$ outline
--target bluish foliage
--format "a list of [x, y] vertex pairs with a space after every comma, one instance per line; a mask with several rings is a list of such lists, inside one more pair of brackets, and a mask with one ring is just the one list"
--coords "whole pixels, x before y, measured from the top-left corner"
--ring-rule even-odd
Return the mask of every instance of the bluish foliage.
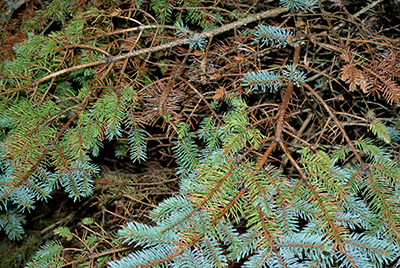
[[243, 86], [248, 86], [250, 87], [247, 93], [260, 89], [265, 92], [267, 88], [271, 91], [280, 88], [283, 82], [293, 82], [295, 85], [300, 86], [300, 84], [306, 82], [306, 74], [296, 68], [298, 67], [293, 65], [288, 65], [282, 71], [282, 75], [264, 70], [255, 72], [250, 72], [245, 75], [243, 79]]
[[265, 91], [267, 88], [271, 90], [277, 90], [281, 86], [283, 81], [282, 80], [280, 75], [275, 73], [264, 70], [263, 71], [251, 72], [247, 73], [244, 77], [242, 86], [248, 86], [250, 87], [247, 93], [252, 92], [252, 91], [261, 89], [261, 90]]
[[285, 47], [288, 43], [290, 38], [294, 36], [291, 30], [275, 26], [265, 25], [258, 25], [252, 32], [255, 37], [255, 41], [256, 43], [260, 43], [261, 41], [261, 47], [271, 44], [271, 46], [276, 44], [278, 48], [281, 47]]
[[305, 11], [309, 11], [314, 13], [314, 9], [316, 9], [317, 8], [318, 0], [280, 0], [280, 4], [285, 7], [287, 7], [288, 10], [292, 10], [296, 12], [297, 12], [300, 10]]
[[[66, 14], [72, 7], [70, 2], [61, 0], [48, 3], [47, 18], [62, 22], [62, 29], [48, 34], [29, 34], [27, 42], [14, 46], [15, 60], [0, 63], [0, 72], [6, 76], [0, 82], [9, 94], [0, 94], [0, 101], [4, 108], [0, 117], [0, 228], [12, 239], [20, 239], [24, 233], [25, 213], [33, 210], [37, 201], [50, 199], [52, 190], [61, 188], [75, 201], [91, 196], [99, 167], [92, 163], [92, 157], [98, 157], [104, 141], [116, 147], [116, 157], [130, 157], [137, 170], [150, 168], [157, 180], [143, 183], [131, 178], [103, 175], [114, 183], [103, 192], [113, 199], [129, 197], [125, 192], [137, 193], [136, 185], [163, 185], [175, 180], [173, 194], [154, 207], [147, 221], [137, 222], [130, 220], [115, 234], [110, 235], [98, 224], [99, 231], [85, 232], [81, 236], [64, 226], [57, 227], [54, 233], [68, 241], [78, 239], [82, 248], [73, 248], [76, 259], [67, 263], [60, 243], [51, 241], [41, 248], [27, 267], [52, 267], [74, 265], [103, 267], [106, 261], [110, 267], [227, 267], [240, 263], [245, 267], [386, 267], [400, 257], [399, 241], [400, 203], [400, 166], [398, 160], [399, 123], [390, 126], [370, 112], [364, 116], [334, 111], [330, 107], [335, 88], [325, 95], [329, 89], [322, 78], [316, 87], [325, 91], [318, 95], [307, 83], [306, 72], [300, 69], [299, 58], [282, 57], [292, 48], [307, 62], [307, 55], [319, 52], [312, 47], [338, 52], [338, 46], [319, 43], [327, 33], [311, 35], [314, 25], [302, 24], [294, 13], [285, 23], [289, 25], [295, 21], [296, 33], [288, 28], [260, 24], [252, 30], [238, 28], [286, 10], [315, 12], [318, 0], [280, 0], [282, 7], [255, 14], [242, 10], [240, 5], [232, 12], [205, 0], [180, 1], [164, 0], [150, 2], [156, 22], [145, 26], [140, 24], [152, 16], [141, 9], [135, 10], [142, 22], [129, 19], [126, 23], [138, 23], [139, 27], [131, 27], [123, 39], [105, 31], [98, 36], [97, 27], [87, 26], [91, 19], [101, 21], [105, 26], [98, 29], [113, 29], [116, 16], [121, 26], [131, 13], [117, 9], [109, 14], [88, 10], [78, 19], [66, 20]], [[147, 140], [156, 140], [163, 146], [161, 156], [167, 158], [172, 172], [167, 172], [174, 179], [165, 181], [159, 170], [142, 166], [153, 150], [147, 150]], [[311, 133], [317, 128], [315, 122], [304, 139], [304, 129], [313, 119], [302, 106], [307, 100], [321, 116], [321, 133]], [[349, 125], [361, 125], [356, 120], [364, 121], [365, 136], [343, 130], [344, 123], [335, 117], [340, 114], [349, 117]], [[165, 130], [169, 139], [168, 145], [148, 130], [154, 128]], [[263, 70], [257, 70], [267, 65], [259, 56], [267, 54], [280, 56]], [[211, 83], [184, 78], [195, 73]], [[235, 38], [218, 38], [229, 31], [235, 34]], [[189, 45], [173, 50], [183, 39]], [[158, 59], [156, 73], [148, 66]], [[347, 61], [345, 50], [340, 48], [341, 60]], [[83, 224], [95, 225], [96, 220], [84, 219]], [[207, 68], [207, 63], [216, 66], [223, 61], [226, 66]], [[139, 9], [145, 2], [137, 0], [133, 4]], [[299, 123], [291, 123], [290, 118], [299, 115]], [[234, 80], [230, 80], [231, 73], [223, 74], [237, 69]], [[311, 73], [317, 70], [305, 64], [304, 68]], [[201, 30], [194, 34], [186, 25]], [[159, 52], [166, 48], [171, 49], [171, 54]], [[106, 260], [95, 262], [106, 255], [112, 256]], [[155, 74], [165, 76], [153, 82]], [[115, 254], [120, 251], [128, 252], [122, 257]], [[280, 104], [270, 101], [271, 98], [282, 100]], [[141, 41], [142, 36], [150, 36], [149, 40]], [[66, 46], [57, 41], [66, 39]], [[73, 67], [65, 72], [64, 65]], [[221, 88], [212, 86], [215, 80]], [[318, 69], [317, 76], [325, 73]]]
[[189, 44], [190, 48], [194, 48], [203, 49], [205, 45], [206, 45], [208, 41], [200, 34], [195, 33], [194, 35], [189, 37], [187, 43]]

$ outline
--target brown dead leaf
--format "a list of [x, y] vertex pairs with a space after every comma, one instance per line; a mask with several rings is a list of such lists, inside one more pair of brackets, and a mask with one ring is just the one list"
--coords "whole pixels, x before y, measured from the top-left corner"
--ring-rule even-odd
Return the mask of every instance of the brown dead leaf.
[[356, 90], [356, 85], [360, 86], [360, 87], [364, 93], [368, 93], [367, 86], [367, 81], [361, 70], [360, 70], [355, 66], [350, 63], [343, 66], [341, 72], [341, 79], [350, 85], [349, 89], [351, 92]]

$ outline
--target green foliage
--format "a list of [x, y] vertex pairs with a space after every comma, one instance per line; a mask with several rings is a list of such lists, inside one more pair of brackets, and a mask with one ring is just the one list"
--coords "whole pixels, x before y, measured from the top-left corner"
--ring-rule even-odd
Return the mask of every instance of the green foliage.
[[200, 35], [196, 33], [196, 34], [192, 35], [194, 36], [189, 37], [187, 43], [189, 44], [190, 48], [196, 48], [203, 49], [206, 44], [207, 44], [207, 40], [203, 38], [202, 37], [200, 33]]
[[67, 241], [69, 241], [73, 239], [73, 236], [70, 231], [67, 227], [60, 227], [54, 230], [55, 234], [56, 234], [62, 237], [66, 238]]
[[265, 92], [266, 88], [269, 88], [271, 91], [280, 88], [283, 82], [293, 82], [298, 86], [302, 83], [306, 83], [306, 76], [304, 72], [297, 70], [297, 66], [293, 65], [288, 65], [290, 66], [285, 66], [286, 70], [284, 68], [282, 71], [282, 75], [271, 72], [265, 70], [254, 72], [250, 72], [245, 75], [243, 81], [243, 86], [250, 86], [248, 93], [259, 89], [259, 88]]
[[271, 44], [272, 45], [277, 44], [277, 47], [285, 47], [288, 43], [290, 38], [293, 38], [293, 33], [288, 29], [267, 25], [258, 25], [253, 32], [254, 37], [255, 35], [255, 40], [256, 44], [261, 42], [261, 47], [264, 46], [269, 45], [270, 42]]
[[[391, 210], [396, 207], [395, 202], [385, 206], [380, 198], [392, 196], [386, 203], [394, 201], [394, 193], [382, 185], [377, 187], [387, 190], [381, 192], [373, 191], [365, 182], [367, 174], [360, 174], [359, 169], [334, 166], [338, 161], [345, 158], [348, 152], [340, 148], [333, 152], [336, 158], [321, 150], [313, 152], [308, 148], [301, 150], [303, 170], [308, 173], [309, 187], [303, 184], [293, 196], [293, 191], [299, 183], [293, 179], [289, 180], [272, 166], [268, 166], [257, 172], [254, 164], [247, 159], [237, 164], [224, 154], [224, 150], [234, 155], [243, 149], [251, 141], [253, 132], [246, 130], [248, 123], [244, 111], [247, 105], [237, 96], [228, 96], [227, 101], [233, 109], [225, 116], [224, 132], [212, 130], [210, 117], [204, 120], [198, 139], [224, 140], [224, 146], [220, 150], [217, 146], [207, 158], [197, 160], [197, 165], [184, 146], [177, 155], [184, 167], [198, 166], [196, 171], [189, 173], [181, 185], [181, 190], [187, 196], [177, 196], [163, 201], [151, 215], [157, 224], [153, 227], [137, 223], [130, 223], [118, 233], [128, 244], [134, 243], [146, 247], [142, 251], [138, 251], [119, 261], [111, 263], [111, 267], [134, 267], [153, 263], [181, 267], [181, 259], [195, 253], [196, 261], [207, 267], [216, 267], [225, 266], [228, 261], [238, 261], [248, 258], [243, 267], [275, 266], [282, 262], [288, 266], [301, 262], [307, 267], [327, 267], [339, 263], [349, 265], [354, 262], [359, 267], [381, 267], [398, 258], [398, 247], [392, 236], [381, 236], [373, 230], [380, 228], [379, 213], [398, 213]], [[371, 170], [374, 180], [381, 178], [394, 179], [399, 177], [400, 166], [382, 160], [382, 155], [386, 153], [367, 141], [355, 143], [369, 155], [381, 155], [379, 159], [375, 156]], [[248, 232], [240, 235], [233, 225], [222, 218], [233, 218], [238, 222], [242, 222], [242, 214], [247, 222]], [[341, 239], [346, 252], [334, 253], [336, 239]], [[363, 188], [369, 201], [353, 196], [353, 192], [360, 192]], [[182, 136], [194, 137], [185, 128], [177, 132]], [[364, 234], [348, 234], [348, 232], [362, 227]], [[298, 220], [305, 219], [308, 223], [300, 231]], [[274, 250], [269, 250], [271, 239], [276, 240]], [[361, 176], [360, 180], [353, 181], [354, 176]], [[327, 195], [323, 192], [337, 193], [334, 195]], [[191, 267], [197, 267], [199, 263], [193, 263]], [[386, 174], [377, 166], [385, 168]]]
[[[35, 13], [42, 18], [26, 21], [24, 27], [31, 29], [26, 40], [14, 46], [14, 57], [0, 63], [0, 227], [10, 239], [23, 239], [26, 214], [33, 211], [38, 201], [48, 201], [57, 189], [62, 189], [73, 201], [88, 200], [102, 208], [102, 219], [84, 218], [78, 232], [59, 224], [53, 233], [62, 241], [48, 241], [35, 255], [27, 267], [207, 267], [228, 267], [240, 264], [244, 267], [381, 267], [392, 265], [400, 258], [400, 200], [399, 123], [396, 107], [388, 108], [373, 97], [381, 97], [390, 105], [400, 103], [398, 56], [396, 36], [382, 25], [379, 38], [371, 39], [373, 28], [360, 27], [361, 13], [350, 14], [347, 8], [328, 17], [326, 3], [314, 0], [282, 0], [263, 11], [263, 5], [251, 8], [205, 0], [132, 2], [100, 1], [99, 6], [93, 7], [91, 2], [59, 0], [45, 3], [45, 9]], [[46, 23], [51, 20], [61, 29], [53, 30], [33, 25], [38, 21]], [[125, 166], [132, 174], [108, 170], [112, 166]], [[335, 75], [347, 78], [349, 90], [345, 90]], [[107, 166], [101, 162], [109, 160], [111, 154], [119, 158]], [[114, 233], [104, 229], [123, 225]], [[90, 201], [96, 189], [98, 202]], [[354, 34], [348, 31], [348, 25], [354, 26]], [[107, 212], [115, 219], [105, 220]], [[306, 16], [295, 12], [312, 12]], [[173, 191], [166, 192], [168, 182]], [[290, 10], [290, 16], [279, 15]], [[308, 84], [318, 78], [314, 87]], [[111, 203], [115, 212], [107, 210]]]
[[[21, 239], [21, 235], [23, 235], [24, 231], [22, 225], [26, 223], [25, 216], [18, 212], [14, 210], [7, 210], [9, 211], [5, 211], [0, 214], [0, 227], [4, 230], [10, 239], [14, 240], [15, 239]], [[23, 195], [26, 194], [20, 191], [18, 192], [16, 191], [16, 195]]]
[[153, 9], [156, 13], [158, 18], [161, 23], [161, 24], [165, 24], [166, 22], [170, 21], [172, 14], [172, 10], [174, 6], [174, 2], [176, 1], [164, 0], [160, 1], [154, 0], [152, 2], [152, 7]]
[[137, 160], [140, 164], [141, 161], [145, 161], [147, 157], [146, 154], [146, 132], [142, 129], [141, 129], [136, 126], [134, 126], [131, 131], [129, 138], [129, 141], [131, 145], [130, 152], [132, 162], [136, 162]]
[[56, 241], [51, 241], [46, 244], [41, 247], [41, 248], [36, 254], [30, 263], [27, 264], [27, 267], [31, 268], [36, 267], [59, 267], [64, 264], [65, 264], [65, 262], [61, 257], [62, 246], [60, 242]]
[[189, 126], [182, 124], [178, 128], [178, 140], [174, 144], [173, 149], [177, 158], [176, 160], [180, 168], [180, 172], [185, 172], [183, 173], [189, 172], [195, 169], [197, 165], [198, 159], [197, 161], [198, 155], [198, 150], [195, 143], [193, 139], [195, 137], [194, 133], [189, 132]]
[[285, 7], [287, 7], [288, 10], [292, 10], [296, 12], [297, 12], [300, 10], [304, 11], [308, 11], [313, 12], [314, 9], [317, 8], [318, 1], [316, 0], [280, 0], [280, 4]]

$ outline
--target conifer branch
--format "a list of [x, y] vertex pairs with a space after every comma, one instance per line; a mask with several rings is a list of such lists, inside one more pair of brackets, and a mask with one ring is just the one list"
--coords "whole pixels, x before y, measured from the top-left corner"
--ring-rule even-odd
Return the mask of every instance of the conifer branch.
[[[208, 201], [216, 192], [229, 176], [234, 170], [236, 166], [237, 165], [233, 165], [223, 177], [223, 178], [218, 181], [218, 183], [196, 207], [195, 209], [194, 209], [186, 216], [183, 219], [167, 228], [162, 231], [164, 233], [170, 230], [178, 225], [183, 222], [184, 222], [196, 213], [197, 210], [202, 208]], [[249, 152], [246, 152], [240, 156], [235, 162], [240, 163], [245, 157]]]
[[315, 98], [317, 98], [327, 111], [332, 119], [333, 119], [340, 130], [343, 136], [360, 164], [360, 170], [364, 171], [369, 179], [369, 180], [373, 186], [374, 192], [378, 194], [381, 204], [383, 204], [385, 212], [385, 217], [393, 232], [396, 234], [397, 238], [400, 238], [400, 232], [397, 227], [395, 223], [394, 215], [396, 215], [388, 201], [384, 196], [386, 195], [381, 192], [380, 188], [377, 184], [375, 180], [372, 176], [372, 173], [369, 167], [369, 165], [364, 162], [361, 157], [353, 143], [348, 136], [340, 122], [320, 95], [316, 93], [312, 87], [305, 83], [302, 84], [313, 94]]
[[[189, 38], [185, 38], [183, 39], [179, 39], [175, 41], [153, 47], [142, 49], [135, 51], [129, 52], [122, 55], [106, 58], [106, 62], [102, 60], [100, 61], [96, 61], [75, 66], [62, 70], [53, 73], [37, 80], [33, 83], [36, 85], [55, 77], [75, 70], [92, 67], [109, 62], [115, 62], [120, 60], [137, 56], [143, 54], [147, 54], [185, 44], [189, 41]], [[201, 36], [210, 38], [216, 35], [236, 28], [252, 22], [263, 18], [276, 16], [286, 11], [286, 8], [277, 8], [270, 10], [259, 13], [237, 21], [223, 26], [203, 33], [202, 32]]]
[[[377, 0], [370, 5], [384, 21], [376, 23], [370, 15], [360, 22], [356, 17], [365, 10], [346, 1], [331, 0], [335, 15], [325, 11], [328, 2], [312, 0], [280, 0], [281, 7], [250, 15], [251, 8], [226, 5], [226, 10], [199, 0], [172, 1], [168, 0], [151, 1], [145, 5], [142, 0], [134, 0], [131, 4], [112, 2], [110, 6], [89, 6], [86, 0], [73, 4], [60, 0], [49, 3], [41, 13], [27, 21], [18, 13], [12, 16], [25, 22], [22, 28], [5, 29], [7, 34], [31, 32], [25, 42], [13, 45], [14, 58], [0, 63], [0, 99], [3, 108], [0, 114], [0, 228], [12, 239], [22, 238], [25, 211], [33, 210], [36, 201], [47, 199], [55, 189], [63, 188], [74, 201], [93, 194], [99, 198], [103, 213], [102, 225], [88, 218], [81, 221], [85, 226], [74, 232], [63, 226], [54, 233], [63, 238], [62, 242], [51, 242], [42, 247], [27, 266], [31, 268], [69, 266], [108, 266], [116, 268], [161, 266], [214, 268], [242, 264], [247, 268], [291, 266], [324, 267], [338, 266], [369, 267], [393, 266], [400, 257], [399, 235], [400, 209], [399, 121], [392, 104], [397, 102], [400, 76], [399, 53], [395, 48], [396, 26], [390, 25], [392, 14], [382, 14], [382, 1]], [[92, 175], [101, 171], [95, 163], [106, 161], [100, 180]], [[116, 237], [106, 228], [123, 224]], [[63, 248], [64, 240], [73, 240], [74, 248]], [[78, 217], [80, 213], [68, 213], [67, 222]], [[53, 31], [47, 21], [60, 25], [60, 29]], [[108, 204], [116, 204], [118, 209], [111, 213]], [[72, 255], [73, 261], [68, 263], [63, 255]], [[114, 145], [115, 159], [107, 150]], [[382, 105], [378, 97], [384, 99], [391, 107]], [[284, 12], [290, 10], [291, 16], [278, 17]], [[60, 221], [44, 229], [42, 233], [58, 225]], [[204, 29], [193, 33], [185, 23], [196, 29]], [[344, 8], [345, 4], [350, 5], [354, 15]], [[354, 31], [345, 30], [343, 20]], [[115, 256], [115, 252], [124, 252], [125, 257]], [[81, 206], [94, 202], [92, 197]], [[251, 30], [245, 25], [255, 22]]]
[[[257, 168], [261, 168], [263, 166], [274, 149], [277, 143], [280, 143], [282, 140], [283, 125], [286, 112], [287, 109], [293, 92], [294, 82], [289, 82], [282, 102], [280, 105], [280, 108], [277, 116], [277, 120], [274, 138], [273, 142], [272, 142], [260, 161], [257, 165]], [[299, 61], [300, 51], [301, 45], [297, 44], [295, 48], [295, 51], [293, 61], [293, 65], [297, 65]]]

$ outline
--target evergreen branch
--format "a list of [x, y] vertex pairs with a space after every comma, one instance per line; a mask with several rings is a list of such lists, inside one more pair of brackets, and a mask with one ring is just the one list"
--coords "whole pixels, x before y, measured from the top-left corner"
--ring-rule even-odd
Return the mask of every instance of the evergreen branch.
[[27, 265], [28, 268], [47, 267], [63, 267], [65, 262], [63, 258], [61, 258], [62, 246], [60, 242], [58, 241], [51, 241], [43, 245], [33, 258]]
[[255, 228], [255, 229], [249, 231], [249, 230], [245, 233], [240, 235], [239, 237], [239, 241], [235, 244], [233, 244], [228, 248], [229, 252], [228, 256], [232, 259], [236, 259], [238, 261], [243, 258], [247, 255], [252, 253], [257, 247], [260, 241], [259, 233], [259, 229]]
[[278, 48], [282, 47], [286, 47], [288, 43], [290, 38], [292, 38], [292, 32], [288, 29], [274, 26], [266, 25], [258, 25], [253, 32], [256, 38], [255, 37], [255, 42], [259, 43], [261, 39], [262, 42], [261, 47], [270, 43], [273, 45], [276, 43]]
[[264, 92], [266, 87], [270, 88], [271, 91], [274, 90], [276, 91], [282, 84], [282, 80], [279, 74], [274, 74], [273, 72], [269, 72], [264, 70], [262, 71], [254, 72], [250, 72], [245, 75], [243, 81], [243, 86], [250, 86], [250, 88], [247, 93], [249, 93], [253, 91], [254, 90], [258, 90], [259, 86]]
[[[275, 192], [274, 193], [280, 201], [275, 201], [278, 203], [278, 207], [284, 212], [284, 207], [290, 200], [287, 196], [285, 199], [285, 189], [284, 188], [288, 189], [287, 185], [279, 185], [283, 184], [279, 178], [280, 174], [274, 171], [273, 167], [268, 166], [260, 171], [267, 177]], [[263, 184], [261, 179], [262, 177], [258, 179], [257, 173], [249, 169], [247, 164], [244, 164], [247, 172], [245, 178], [248, 176], [251, 178], [251, 184], [249, 180], [249, 185], [246, 185], [246, 187], [253, 191], [250, 193], [256, 198], [263, 198], [264, 204], [270, 204], [266, 198], [269, 192], [267, 187]], [[289, 224], [287, 223], [287, 219], [288, 218], [284, 217], [285, 224], [285, 228], [288, 234], [290, 231]], [[252, 184], [257, 187], [257, 191], [251, 188]]]
[[[280, 261], [276, 262], [276, 255], [277, 257], [276, 251], [266, 250], [262, 248], [261, 248], [257, 250], [255, 254], [250, 257], [244, 264], [243, 267], [246, 268], [250, 268], [265, 267], [267, 263], [268, 264], [272, 267], [282, 267], [287, 268], [284, 266], [286, 266], [284, 262]], [[274, 260], [275, 262], [271, 264], [272, 260]]]
[[[180, 224], [181, 223], [185, 221], [195, 214], [197, 210], [201, 209], [208, 201], [217, 191], [234, 170], [236, 166], [234, 164], [228, 171], [224, 176], [223, 178], [219, 180], [218, 184], [214, 187], [211, 190], [196, 207], [196, 208], [192, 210], [189, 214], [179, 221], [172, 225], [162, 231], [164, 233], [174, 228]], [[249, 152], [245, 152], [247, 153], [242, 154], [237, 161], [237, 163], [240, 163], [244, 158], [247, 154]]]
[[[373, 35], [369, 17], [361, 24], [342, 5], [346, 1], [331, 0], [349, 15], [349, 23], [354, 25], [355, 34], [342, 38], [344, 24], [323, 9], [326, 4], [315, 0], [280, 0], [281, 5], [293, 11], [314, 11], [318, 6], [322, 11], [315, 20], [293, 13], [291, 21], [280, 18], [275, 24], [288, 24], [291, 28], [260, 25], [237, 32], [248, 23], [284, 12], [285, 8], [271, 10], [243, 18], [251, 9], [223, 10], [197, 0], [155, 0], [143, 7], [143, 0], [134, 0], [134, 10], [122, 10], [125, 4], [115, 3], [109, 16], [93, 7], [82, 13], [88, 6], [62, 0], [52, 2], [40, 17], [61, 23], [61, 31], [46, 30], [42, 35], [29, 34], [27, 42], [14, 46], [15, 59], [0, 64], [0, 85], [5, 91], [0, 97], [4, 112], [0, 117], [0, 228], [11, 237], [21, 238], [23, 218], [17, 213], [33, 209], [36, 201], [46, 199], [53, 190], [62, 186], [73, 200], [93, 194], [92, 175], [99, 170], [90, 160], [98, 156], [103, 140], [109, 138], [107, 145], [116, 145], [115, 156], [141, 162], [150, 157], [165, 156], [175, 162], [173, 173], [179, 176], [179, 192], [158, 205], [133, 198], [136, 185], [146, 192], [161, 184], [176, 180], [164, 180], [164, 175], [152, 165], [134, 167], [143, 174], [127, 181], [119, 176], [105, 177], [100, 186], [104, 188], [101, 203], [106, 204], [113, 198], [127, 198], [146, 207], [128, 206], [127, 210], [137, 209], [138, 222], [124, 223], [116, 238], [98, 224], [99, 232], [86, 228], [80, 237], [62, 226], [55, 231], [65, 240], [76, 239], [77, 248], [63, 248], [60, 243], [47, 244], [32, 260], [28, 267], [103, 266], [108, 262], [111, 267], [191, 267], [208, 268], [241, 265], [245, 267], [380, 267], [394, 265], [399, 257], [400, 179], [399, 152], [400, 124], [392, 110], [380, 106], [378, 101], [354, 104], [339, 94], [340, 82], [327, 73], [331, 54], [338, 62], [334, 67], [350, 85], [352, 91], [358, 84], [364, 91], [385, 98], [389, 104], [395, 103], [399, 90], [395, 80], [400, 78], [399, 54], [393, 41], [383, 35], [394, 28], [380, 27], [379, 36]], [[163, 22], [176, 20], [175, 26], [151, 25], [142, 27], [141, 21], [155, 20], [151, 13]], [[324, 96], [343, 107], [351, 107], [351, 113], [335, 112]], [[131, 244], [125, 257], [108, 255], [118, 251], [124, 242]], [[23, 27], [41, 31], [42, 21], [34, 18]], [[147, 140], [158, 141], [167, 150], [147, 149]], [[150, 207], [154, 208], [149, 217], [154, 223], [146, 223], [140, 218]], [[159, 135], [151, 136], [159, 129], [171, 138], [165, 145]], [[269, 53], [272, 48], [274, 63], [262, 61], [260, 57]], [[331, 32], [322, 32], [319, 17], [326, 21]], [[301, 51], [304, 55], [304, 72], [297, 69]], [[124, 27], [132, 22], [141, 26], [114, 31], [116, 25]], [[314, 88], [306, 84], [306, 73], [313, 73], [308, 82], [318, 79]], [[183, 23], [184, 18], [191, 25], [204, 31], [192, 32]], [[266, 49], [258, 51], [252, 47], [257, 41]], [[61, 255], [73, 255], [73, 261], [67, 263]], [[215, 91], [206, 93], [214, 83], [221, 87]], [[241, 96], [254, 90], [270, 92]], [[380, 109], [394, 117], [383, 119]], [[256, 65], [258, 72], [247, 72], [248, 67]], [[279, 72], [270, 72], [276, 65], [282, 64]], [[307, 102], [307, 91], [316, 100]], [[124, 217], [105, 209], [107, 213], [128, 220]], [[288, 120], [296, 117], [301, 120], [292, 124]], [[83, 224], [93, 224], [93, 220], [84, 220]], [[275, 92], [285, 84], [284, 92]], [[357, 126], [349, 132], [345, 126]], [[339, 83], [332, 91], [331, 82]], [[339, 115], [349, 122], [339, 122]], [[388, 127], [382, 120], [393, 122]], [[370, 107], [380, 115], [377, 119]], [[359, 131], [367, 132], [362, 139]], [[144, 8], [154, 8], [149, 14]], [[305, 88], [296, 92], [295, 86]], [[312, 43], [323, 50], [315, 50]], [[138, 15], [138, 21], [130, 17]]]
[[171, 247], [160, 247], [156, 248], [150, 248], [136, 253], [136, 252], [130, 254], [126, 257], [120, 260], [109, 263], [110, 268], [119, 268], [140, 267], [145, 267], [156, 266], [168, 263], [173, 259], [178, 256], [184, 253], [185, 251], [175, 249]]
[[189, 249], [183, 254], [180, 256], [179, 260], [175, 261], [174, 265], [177, 267], [184, 268], [213, 268], [214, 266], [210, 263], [208, 259], [206, 259], [204, 255], [199, 248], [194, 248], [193, 250]]
[[227, 265], [227, 261], [226, 256], [222, 254], [223, 252], [219, 245], [218, 244], [215, 240], [205, 235], [203, 239], [201, 239], [199, 243], [202, 247], [202, 251], [203, 251], [205, 256], [209, 261], [212, 265], [212, 267], [226, 267]]
[[[335, 247], [338, 247], [343, 250], [342, 246], [343, 242], [341, 236], [345, 232], [344, 228], [340, 228], [335, 224], [333, 216], [338, 212], [336, 211], [329, 211], [329, 205], [325, 205], [323, 199], [322, 194], [319, 194], [315, 188], [310, 182], [307, 186], [311, 191], [321, 210], [329, 227], [329, 231], [333, 233], [333, 240], [334, 238]], [[321, 227], [325, 228], [325, 225]]]
[[246, 190], [245, 188], [242, 188], [231, 200], [224, 208], [220, 213], [221, 214], [217, 217], [215, 217], [212, 223], [212, 225], [215, 225], [218, 220], [222, 217], [228, 214], [228, 213], [231, 209], [238, 201], [244, 194]]
[[373, 134], [377, 135], [378, 137], [386, 143], [390, 143], [389, 131], [385, 124], [384, 124], [379, 120], [373, 120], [370, 125], [370, 129], [372, 130]]
[[[50, 144], [50, 145], [46, 147], [34, 163], [31, 163], [27, 170], [23, 170], [23, 172], [22, 176], [18, 182], [14, 184], [14, 188], [16, 188], [23, 185], [32, 173], [34, 173], [40, 165], [40, 162], [42, 162], [48, 153], [51, 147], [51, 145], [53, 145], [59, 140], [63, 133], [67, 130], [69, 125], [72, 124], [77, 116], [78, 116], [78, 112], [75, 112], [65, 125], [60, 129], [57, 135]], [[12, 194], [13, 190], [13, 188], [12, 188], [5, 193], [1, 196], [0, 197], [0, 202], [4, 201], [4, 200]], [[85, 102], [87, 97], [89, 96], [87, 96], [83, 102]]]
[[21, 214], [14, 210], [8, 210], [10, 211], [1, 212], [0, 215], [0, 228], [4, 229], [6, 233], [11, 240], [17, 239], [21, 239], [21, 235], [25, 233], [22, 227], [22, 224], [26, 223], [25, 216]]
[[124, 240], [124, 243], [128, 243], [128, 245], [133, 244], [131, 243], [135, 242], [137, 246], [146, 245], [146, 247], [153, 246], [164, 246], [166, 247], [174, 245], [174, 241], [177, 241], [178, 239], [177, 235], [173, 232], [168, 232], [161, 234], [160, 233], [159, 227], [150, 227], [144, 224], [131, 222], [128, 222], [127, 226], [123, 227], [118, 233]]
[[343, 136], [347, 142], [350, 148], [356, 157], [361, 166], [360, 165], [360, 169], [366, 171], [366, 174], [369, 180], [372, 185], [374, 193], [377, 193], [379, 197], [379, 201], [383, 206], [385, 213], [384, 213], [386, 220], [397, 237], [400, 237], [400, 232], [397, 227], [395, 223], [396, 222], [394, 217], [397, 213], [393, 211], [391, 204], [389, 204], [387, 198], [386, 200], [386, 196], [382, 193], [380, 188], [375, 180], [372, 176], [372, 173], [370, 169], [367, 164], [363, 161], [361, 157], [350, 138], [349, 138], [340, 122], [320, 95], [316, 93], [312, 87], [305, 83], [302, 84], [317, 98], [327, 111], [332, 119], [333, 119], [338, 127], [341, 131]]
[[291, 9], [297, 12], [300, 10], [306, 11], [306, 10], [310, 11], [314, 13], [313, 9], [317, 8], [317, 6], [318, 0], [280, 0], [280, 4], [284, 6], [289, 10]]
[[216, 225], [216, 229], [218, 234], [224, 245], [229, 245], [233, 247], [237, 246], [240, 241], [238, 232], [235, 229], [232, 224], [228, 221], [218, 220], [218, 224]]
[[[264, 239], [266, 239], [268, 240], [268, 244], [267, 244], [270, 249], [269, 252], [271, 251], [275, 251], [274, 247], [274, 243], [273, 238], [269, 232], [267, 226], [264, 212], [263, 211], [260, 206], [260, 205], [257, 204], [256, 206], [256, 210], [259, 218], [263, 233], [264, 233]], [[265, 244], [265, 241], [263, 241], [263, 244]]]
[[[263, 155], [262, 159], [260, 161], [257, 165], [258, 169], [262, 167], [263, 166], [274, 149], [277, 143], [281, 142], [282, 140], [283, 125], [284, 121], [285, 114], [289, 104], [293, 92], [294, 82], [289, 82], [282, 102], [280, 105], [280, 108], [277, 117], [276, 129], [274, 137], [274, 139], [267, 150]], [[297, 65], [299, 61], [300, 51], [300, 44], [298, 44], [295, 48], [294, 59], [292, 64]]]
[[[185, 38], [183, 39], [179, 39], [175, 41], [161, 45], [130, 52], [117, 56], [113, 56], [106, 59], [106, 62], [104, 60], [92, 62], [74, 66], [66, 69], [55, 72], [39, 79], [34, 82], [34, 85], [37, 86], [41, 83], [48, 80], [58, 76], [75, 70], [92, 67], [102, 64], [109, 62], [115, 62], [119, 60], [137, 56], [141, 54], [149, 54], [157, 51], [166, 49], [185, 44], [189, 42], [189, 38]], [[200, 35], [210, 38], [214, 36], [241, 26], [267, 17], [271, 17], [276, 16], [286, 11], [286, 8], [276, 8], [263, 12], [259, 13], [215, 29], [205, 32]]]
[[144, 130], [137, 128], [139, 127], [135, 124], [131, 131], [129, 138], [129, 141], [132, 146], [130, 150], [130, 154], [132, 162], [139, 161], [137, 162], [141, 163], [141, 161], [145, 161], [147, 159], [146, 148], [146, 133]]

